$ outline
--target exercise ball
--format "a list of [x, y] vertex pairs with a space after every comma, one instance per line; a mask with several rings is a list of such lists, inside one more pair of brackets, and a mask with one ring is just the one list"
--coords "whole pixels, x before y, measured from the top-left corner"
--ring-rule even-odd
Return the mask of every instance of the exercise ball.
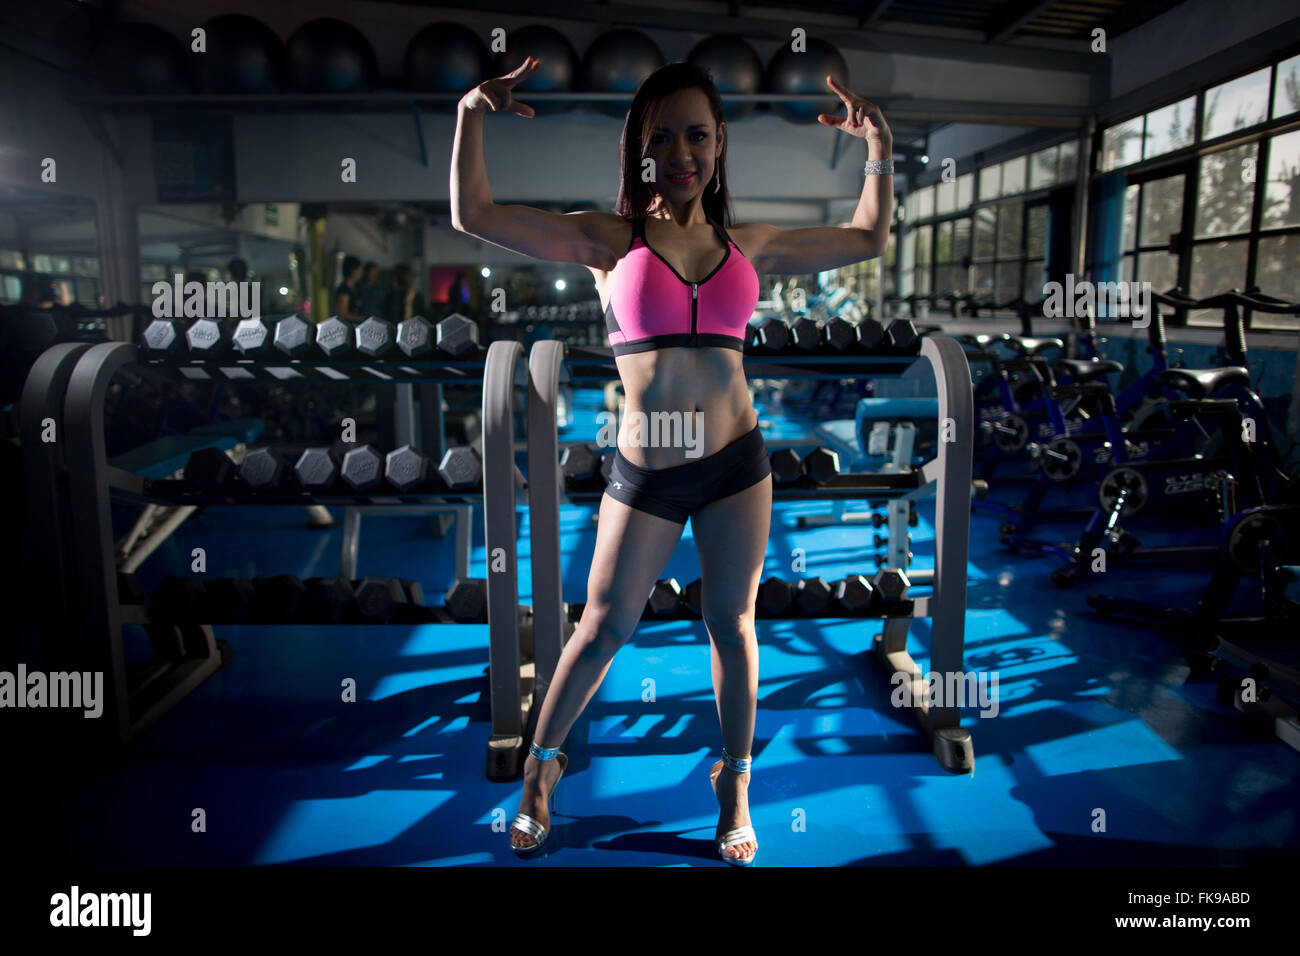
[[206, 53], [191, 53], [201, 89], [208, 93], [244, 94], [276, 92], [283, 84], [284, 46], [277, 34], [267, 26], [255, 18], [239, 14], [228, 14], [213, 18], [204, 24], [206, 35]]
[[181, 94], [193, 91], [193, 85], [183, 47], [177, 39], [161, 27], [144, 23], [129, 23], [112, 27], [96, 47], [95, 62], [97, 76], [106, 89], [114, 93], [159, 94]]
[[718, 34], [702, 40], [693, 47], [687, 57], [688, 62], [707, 71], [724, 99], [724, 118], [729, 121], [746, 115], [753, 111], [757, 104], [753, 102], [733, 102], [726, 99], [728, 94], [758, 94], [762, 86], [763, 69], [760, 57], [745, 40], [737, 36]]
[[287, 45], [286, 70], [289, 83], [296, 91], [321, 93], [365, 92], [374, 85], [377, 69], [375, 54], [364, 36], [348, 23], [332, 18], [321, 18], [304, 23], [292, 35]]
[[828, 88], [825, 77], [829, 75], [845, 88], [849, 88], [847, 63], [837, 49], [827, 41], [809, 37], [806, 42], [806, 52], [795, 52], [787, 45], [783, 45], [770, 60], [764, 79], [764, 92], [780, 94], [827, 93], [825, 101], [803, 103], [797, 102], [778, 102], [770, 105], [781, 115], [794, 123], [816, 123], [819, 112], [834, 115], [843, 112], [843, 101]]
[[665, 63], [663, 55], [656, 43], [647, 35], [637, 30], [621, 28], [606, 32], [594, 40], [583, 58], [581, 73], [581, 87], [584, 91], [628, 93], [627, 102], [600, 102], [595, 104], [598, 110], [607, 114], [620, 117], [624, 115], [633, 96], [644, 80]]
[[458, 23], [443, 21], [426, 26], [411, 39], [405, 54], [405, 75], [408, 88], [414, 91], [433, 92], [467, 92], [491, 76], [492, 62], [484, 43], [472, 30]]
[[539, 57], [542, 62], [532, 74], [513, 88], [516, 94], [532, 92], [567, 92], [575, 89], [579, 66], [576, 51], [565, 36], [553, 28], [542, 25], [529, 25], [507, 33], [507, 50], [497, 54], [494, 61], [493, 74], [499, 76], [512, 72], [529, 56]]

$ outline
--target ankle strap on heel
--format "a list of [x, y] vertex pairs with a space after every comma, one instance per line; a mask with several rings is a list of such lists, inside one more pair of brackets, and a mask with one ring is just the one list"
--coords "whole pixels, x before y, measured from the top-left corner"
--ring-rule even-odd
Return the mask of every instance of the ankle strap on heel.
[[728, 753], [724, 748], [724, 760], [726, 768], [738, 774], [741, 774], [750, 772], [752, 762], [752, 758], [748, 756], [741, 758], [736, 757]]
[[554, 748], [540, 748], [535, 742], [531, 742], [529, 749], [530, 754], [539, 761], [545, 761], [554, 759], [559, 752], [560, 747]]

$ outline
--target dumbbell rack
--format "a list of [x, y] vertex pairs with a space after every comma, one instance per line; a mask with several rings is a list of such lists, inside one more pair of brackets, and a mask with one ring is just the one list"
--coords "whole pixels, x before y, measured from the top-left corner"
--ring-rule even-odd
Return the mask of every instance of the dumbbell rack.
[[[357, 505], [406, 507], [428, 501], [465, 505], [483, 501], [488, 556], [504, 557], [505, 572], [488, 574], [492, 733], [487, 752], [488, 777], [509, 780], [521, 772], [528, 720], [535, 712], [535, 667], [521, 660], [516, 554], [515, 384], [526, 381], [523, 347], [515, 342], [499, 342], [454, 361], [427, 358], [390, 363], [367, 361], [241, 362], [236, 370], [223, 362], [178, 362], [150, 357], [134, 345], [111, 341], [100, 345], [60, 344], [42, 353], [26, 382], [22, 403], [23, 450], [31, 519], [33, 579], [43, 587], [38, 599], [48, 610], [42, 631], [45, 664], [49, 670], [86, 670], [104, 673], [104, 712], [84, 739], [93, 748], [115, 751], [134, 741], [224, 662], [225, 652], [209, 624], [168, 624], [153, 620], [147, 607], [119, 603], [110, 506], [113, 498], [134, 504], [249, 505]], [[112, 465], [106, 457], [104, 424], [106, 392], [114, 375], [129, 367], [132, 373], [172, 381], [216, 376], [279, 382], [390, 378], [410, 383], [483, 383], [483, 480], [481, 492], [219, 494], [177, 493], [171, 482], [154, 482]], [[146, 627], [153, 645], [153, 660], [128, 675], [121, 631], [128, 624]], [[535, 641], [540, 659], [558, 660], [558, 651]], [[51, 421], [57, 429], [55, 442], [42, 441], [42, 433]]]
[[[921, 339], [920, 357], [891, 354], [811, 354], [793, 349], [781, 353], [747, 352], [743, 360], [746, 376], [768, 378], [844, 378], [868, 375], [900, 375], [921, 359], [929, 361], [937, 384], [938, 420], [953, 420], [956, 440], [936, 442], [936, 457], [912, 472], [842, 475], [820, 485], [807, 478], [772, 490], [774, 501], [805, 499], [916, 499], [933, 494], [936, 498], [935, 564], [932, 596], [913, 598], [889, 614], [881, 613], [882, 629], [873, 649], [890, 676], [901, 673], [913, 688], [923, 687], [923, 674], [905, 647], [912, 617], [932, 619], [931, 671], [946, 675], [963, 671], [974, 417], [973, 388], [965, 352], [955, 338], [933, 335]], [[543, 663], [543, 643], [556, 647], [570, 615], [561, 598], [559, 511], [563, 481], [559, 466], [555, 407], [561, 382], [605, 382], [620, 377], [610, 348], [567, 348], [559, 341], [536, 342], [530, 353], [529, 460], [534, 626], [539, 672]], [[930, 707], [923, 694], [914, 692], [911, 709], [942, 767], [957, 773], [973, 771], [974, 757], [970, 732], [961, 727], [959, 706]], [[569, 493], [569, 501], [597, 502], [603, 492]]]

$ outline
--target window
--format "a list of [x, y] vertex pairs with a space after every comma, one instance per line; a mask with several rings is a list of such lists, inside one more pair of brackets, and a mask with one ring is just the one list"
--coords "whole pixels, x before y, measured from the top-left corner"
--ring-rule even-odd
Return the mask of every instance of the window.
[[1249, 229], [1254, 194], [1253, 175], [1247, 176], [1242, 173], [1254, 167], [1257, 147], [1254, 143], [1205, 155], [1200, 161], [1198, 173], [1198, 199], [1195, 217], [1195, 238], [1241, 233]]
[[1144, 116], [1139, 116], [1125, 122], [1106, 129], [1103, 134], [1101, 165], [1102, 171], [1108, 171], [1140, 161]]
[[957, 187], [956, 180], [947, 182], [941, 182], [936, 185], [935, 202], [935, 210], [938, 215], [950, 214], [956, 211]]
[[915, 229], [916, 239], [914, 281], [913, 286], [915, 294], [922, 295], [930, 294], [931, 289], [930, 280], [931, 247], [933, 226], [923, 226]]
[[1278, 118], [1300, 110], [1300, 56], [1296, 56], [1277, 65], [1273, 96], [1273, 117]]
[[1026, 157], [1022, 156], [1006, 161], [1002, 166], [1002, 195], [1013, 195], [1024, 192], [1026, 188]]
[[1149, 282], [1155, 291], [1167, 291], [1178, 284], [1178, 256], [1169, 254], [1170, 235], [1181, 231], [1186, 175], [1178, 174], [1156, 178], [1149, 178], [1129, 186], [1125, 193], [1123, 278], [1127, 281]]
[[933, 187], [925, 187], [917, 191], [917, 207], [914, 219], [924, 219], [933, 216], [934, 212], [934, 191]]
[[1264, 228], [1300, 225], [1300, 130], [1274, 137], [1269, 141], [1267, 170], [1262, 215], [1262, 224]]
[[1059, 146], [1054, 146], [1032, 155], [1029, 168], [1030, 188], [1035, 189], [1051, 186], [1056, 182]]
[[1077, 178], [1078, 171], [1077, 166], [1077, 142], [1072, 140], [1060, 144], [1060, 150], [1058, 180], [1063, 183], [1072, 182]]
[[1206, 140], [1257, 124], [1267, 118], [1271, 69], [1266, 68], [1210, 89], [1204, 95], [1201, 139]]
[[1183, 100], [1147, 114], [1144, 140], [1143, 159], [1149, 159], [1191, 145], [1194, 139], [1195, 96]]
[[1000, 194], [1001, 165], [995, 165], [983, 168], [979, 172], [979, 200], [996, 199]]
[[973, 200], [973, 174], [968, 173], [957, 177], [957, 211], [968, 209], [972, 204]]

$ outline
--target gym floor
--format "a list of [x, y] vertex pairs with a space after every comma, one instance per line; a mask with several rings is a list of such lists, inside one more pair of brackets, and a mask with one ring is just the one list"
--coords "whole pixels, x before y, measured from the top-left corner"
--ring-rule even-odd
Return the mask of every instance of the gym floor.
[[[1254, 740], [1238, 715], [1217, 701], [1213, 680], [1193, 681], [1174, 643], [1155, 630], [1098, 617], [1084, 604], [1088, 590], [1111, 590], [1190, 607], [1209, 571], [1131, 568], [1096, 586], [1061, 592], [1048, 582], [1053, 559], [1005, 552], [998, 544], [998, 516], [979, 511], [972, 518], [965, 667], [999, 675], [997, 716], [965, 711], [976, 754], [975, 773], [956, 777], [941, 769], [909, 714], [891, 707], [885, 673], [866, 652], [878, 625], [849, 621], [759, 621], [760, 686], [750, 807], [760, 846], [757, 865], [1184, 865], [1259, 863], [1297, 843], [1296, 789], [1300, 757], [1276, 739]], [[66, 842], [85, 865], [298, 865], [725, 866], [711, 845], [718, 813], [707, 777], [721, 747], [703, 623], [675, 621], [641, 624], [566, 742], [569, 768], [557, 791], [551, 839], [537, 859], [516, 860], [504, 831], [518, 804], [521, 783], [494, 784], [484, 777], [484, 752], [489, 733], [486, 626], [217, 627], [236, 655], [145, 736], [120, 771], [54, 806]], [[342, 530], [307, 531], [301, 509], [228, 508], [191, 518], [140, 571], [146, 587], [178, 568], [193, 541], [203, 540], [216, 574], [334, 575]], [[428, 539], [423, 521], [367, 518], [359, 572], [418, 578], [433, 601], [452, 581], [452, 538]], [[765, 573], [789, 575], [780, 556], [799, 546], [808, 552], [808, 574], [832, 579], [864, 570], [863, 527], [797, 528], [795, 516], [830, 509], [825, 503], [799, 502], [775, 507]], [[588, 507], [562, 510], [564, 599], [582, 601], [595, 534]], [[176, 840], [175, 796], [189, 793], [206, 814], [206, 832]], [[769, 441], [806, 436], [815, 423], [760, 407]], [[699, 573], [689, 525], [665, 575], [687, 582]], [[913, 546], [919, 568], [932, 564], [933, 506], [923, 503]], [[927, 669], [928, 621], [916, 621], [908, 645], [923, 670]], [[588, 435], [598, 396], [580, 393], [575, 433]], [[522, 514], [520, 600], [527, 603], [528, 526]], [[476, 512], [473, 574], [483, 568], [481, 512]], [[340, 704], [340, 682], [357, 681], [358, 704]]]

